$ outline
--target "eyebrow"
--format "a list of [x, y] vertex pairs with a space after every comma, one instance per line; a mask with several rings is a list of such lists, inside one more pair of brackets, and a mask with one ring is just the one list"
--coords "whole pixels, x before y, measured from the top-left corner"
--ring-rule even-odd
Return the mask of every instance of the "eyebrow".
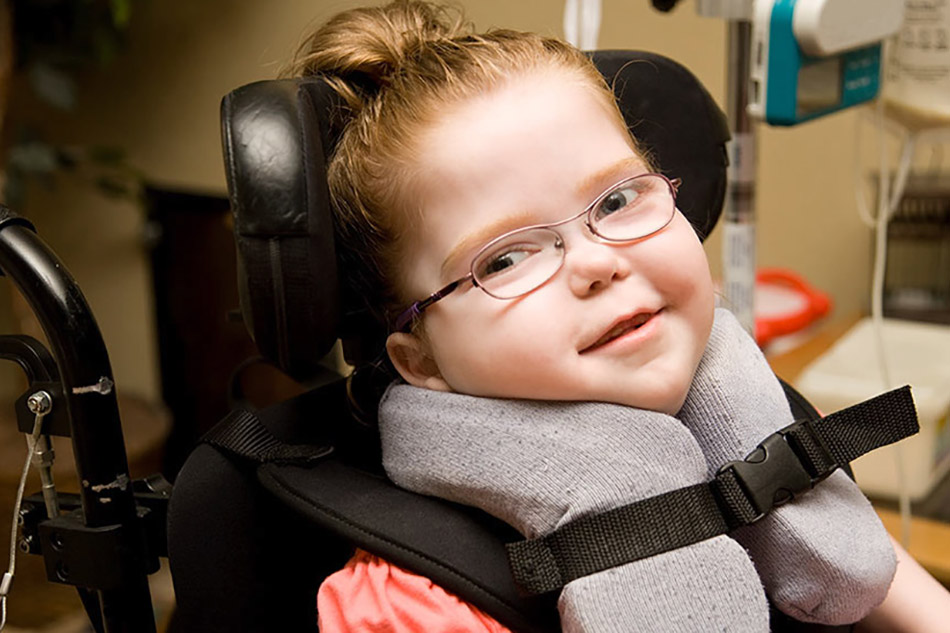
[[443, 262], [442, 269], [443, 274], [453, 269], [458, 263], [459, 259], [471, 251], [499, 236], [516, 229], [538, 223], [538, 218], [533, 214], [522, 212], [498, 220], [482, 227], [462, 238], [453, 248]]
[[622, 174], [624, 174], [633, 168], [640, 168], [645, 170], [649, 170], [648, 164], [640, 156], [632, 156], [610, 165], [590, 175], [583, 179], [576, 189], [578, 194], [588, 193], [592, 189], [596, 189], [599, 194], [602, 188], [611, 184]]
[[[462, 238], [452, 249], [443, 262], [441, 269], [443, 275], [457, 266], [459, 259], [471, 251], [508, 232], [517, 229], [538, 224], [538, 219], [536, 215], [524, 212], [506, 217], [478, 229]], [[576, 188], [576, 193], [583, 195], [596, 187], [599, 194], [600, 189], [607, 186], [623, 174], [634, 168], [649, 169], [645, 161], [640, 156], [632, 156], [621, 160], [595, 172], [584, 178]]]

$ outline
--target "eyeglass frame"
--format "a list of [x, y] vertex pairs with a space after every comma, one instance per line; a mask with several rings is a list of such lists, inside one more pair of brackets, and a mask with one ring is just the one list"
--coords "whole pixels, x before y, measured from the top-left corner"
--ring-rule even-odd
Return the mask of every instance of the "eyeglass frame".
[[[654, 235], [669, 225], [675, 215], [675, 207], [678, 190], [682, 183], [680, 178], [670, 178], [660, 173], [646, 172], [635, 176], [624, 178], [609, 186], [586, 207], [576, 214], [566, 219], [555, 222], [525, 226], [504, 233], [490, 240], [479, 249], [472, 258], [469, 273], [445, 286], [424, 299], [415, 301], [396, 318], [394, 332], [408, 332], [412, 323], [429, 307], [453, 292], [462, 284], [468, 281], [491, 297], [500, 300], [511, 300], [529, 294], [557, 275], [563, 265], [564, 257], [548, 279], [531, 289], [511, 297], [504, 298], [496, 296], [479, 284], [473, 269], [475, 263], [486, 249], [514, 234], [539, 229], [550, 229], [570, 223], [585, 215], [587, 216], [584, 223], [592, 235], [606, 242], [617, 244], [636, 241]], [[596, 231], [591, 220], [591, 216], [598, 204], [619, 186], [630, 181], [651, 176], [659, 177], [667, 183], [673, 204], [673, 211], [668, 219], [663, 225], [648, 233], [633, 238], [617, 239], [607, 238]]]

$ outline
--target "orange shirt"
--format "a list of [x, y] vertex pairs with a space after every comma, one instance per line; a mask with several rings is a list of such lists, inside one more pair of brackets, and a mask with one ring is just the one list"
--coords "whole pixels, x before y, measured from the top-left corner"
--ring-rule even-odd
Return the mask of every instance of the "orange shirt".
[[508, 629], [480, 610], [446, 591], [427, 578], [409, 572], [363, 550], [358, 550], [341, 570], [327, 577], [318, 590], [317, 601], [320, 633], [512, 633]]

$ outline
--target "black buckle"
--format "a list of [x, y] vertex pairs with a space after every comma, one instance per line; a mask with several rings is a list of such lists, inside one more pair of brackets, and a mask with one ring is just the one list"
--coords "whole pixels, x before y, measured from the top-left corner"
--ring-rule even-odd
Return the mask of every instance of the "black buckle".
[[717, 478], [726, 471], [730, 471], [742, 488], [755, 513], [754, 517], [743, 523], [750, 524], [760, 520], [773, 508], [788, 502], [798, 494], [812, 488], [823, 476], [813, 477], [786, 436], [792, 431], [806, 425], [808, 421], [799, 421], [770, 435], [762, 442], [743, 460], [732, 461], [721, 467], [717, 474]]

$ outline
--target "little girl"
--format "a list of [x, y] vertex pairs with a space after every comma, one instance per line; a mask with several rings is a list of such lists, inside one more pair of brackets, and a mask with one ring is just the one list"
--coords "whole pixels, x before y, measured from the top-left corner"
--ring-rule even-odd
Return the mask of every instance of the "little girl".
[[[657, 173], [628, 131], [605, 82], [584, 54], [553, 38], [501, 30], [477, 34], [438, 5], [398, 1], [384, 7], [343, 12], [312, 35], [296, 64], [296, 73], [323, 76], [349, 104], [349, 121], [329, 165], [328, 178], [352, 287], [390, 328], [386, 351], [404, 382], [391, 387], [379, 407], [384, 466], [396, 485], [480, 507], [533, 538], [575, 519], [708, 479], [727, 461], [740, 459], [768, 434], [792, 422], [784, 392], [757, 349], [728, 312], [714, 310], [713, 287], [700, 241], [675, 204], [677, 182]], [[895, 571], [894, 550], [870, 505], [840, 471], [805, 496], [740, 531], [569, 582], [558, 602], [564, 631], [768, 631], [768, 599], [798, 620], [842, 625], [863, 619], [883, 601]], [[501, 625], [425, 580], [360, 551], [345, 569], [326, 580], [317, 598], [322, 631], [499, 631]], [[910, 568], [949, 613], [947, 595]]]

